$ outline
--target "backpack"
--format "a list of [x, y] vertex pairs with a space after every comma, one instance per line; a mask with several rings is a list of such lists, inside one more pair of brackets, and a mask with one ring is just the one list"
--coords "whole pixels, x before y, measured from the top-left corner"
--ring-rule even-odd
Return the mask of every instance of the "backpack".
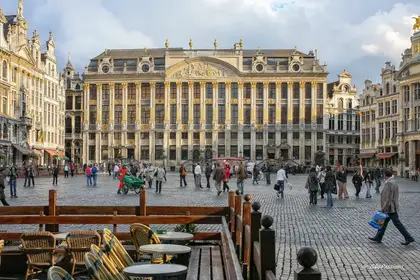
[[92, 174], [96, 174], [97, 172], [97, 168], [95, 165], [94, 168], [93, 166], [91, 170]]
[[86, 176], [91, 176], [92, 174], [92, 172], [90, 168], [86, 168], [85, 172], [86, 174]]

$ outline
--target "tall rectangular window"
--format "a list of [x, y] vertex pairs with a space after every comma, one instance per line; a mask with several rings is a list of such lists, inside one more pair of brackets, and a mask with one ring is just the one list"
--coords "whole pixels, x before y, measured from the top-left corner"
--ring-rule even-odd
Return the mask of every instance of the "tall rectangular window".
[[193, 88], [194, 99], [200, 99], [201, 95], [201, 90], [200, 83], [196, 82], [195, 81]]
[[206, 124], [208, 125], [212, 124], [213, 120], [213, 105], [209, 104], [207, 104], [206, 107]]
[[150, 100], [150, 84], [148, 83], [142, 83], [141, 86], [141, 98], [144, 100]]
[[397, 100], [393, 100], [392, 103], [392, 114], [396, 114], [398, 113], [397, 104]]
[[300, 86], [298, 82], [294, 82], [293, 85], [293, 99], [299, 99], [300, 97]]
[[164, 84], [162, 83], [156, 83], [155, 88], [155, 98], [158, 99], [164, 99]]
[[[89, 122], [90, 120], [89, 124], [96, 124], [97, 116], [97, 106], [95, 105], [89, 105]], [[49, 120], [52, 118], [48, 118]]]
[[383, 105], [385, 104], [381, 103], [378, 103], [379, 111], [379, 115], [380, 117], [384, 115], [383, 112], [384, 114], [383, 107], [384, 109]]
[[164, 120], [164, 116], [165, 112], [164, 110], [164, 106], [163, 104], [159, 104], [155, 106], [155, 110], [156, 122], [158, 124], [163, 124]]
[[251, 84], [249, 83], [245, 83], [244, 86], [244, 90], [243, 88], [244, 94], [244, 98], [251, 99]]
[[238, 99], [238, 83], [231, 83], [231, 98], [234, 99]]
[[410, 115], [410, 108], [406, 108], [404, 109], [405, 113], [404, 111], [405, 125], [405, 132], [408, 131], [408, 126]]
[[293, 104], [293, 124], [299, 124], [300, 108], [299, 104]]
[[274, 83], [269, 83], [268, 94], [268, 98], [271, 99], [275, 99], [276, 97], [276, 84]]
[[347, 114], [346, 129], [348, 131], [349, 131], [353, 130], [352, 121], [353, 115], [351, 114]]
[[193, 118], [194, 124], [200, 124], [200, 104], [194, 104], [193, 107]]
[[244, 124], [250, 124], [251, 122], [251, 107], [248, 103], [247, 105], [244, 105], [244, 109], [243, 114], [244, 114], [243, 118], [244, 120]]
[[323, 99], [324, 88], [323, 83], [317, 83], [317, 99]]
[[379, 123], [379, 139], [383, 139], [384, 137], [384, 123]]
[[89, 99], [92, 100], [97, 100], [97, 88], [96, 84], [90, 84], [89, 87]]
[[207, 82], [206, 85], [206, 98], [208, 99], [212, 99], [213, 97], [213, 86], [211, 82]]
[[114, 119], [115, 124], [121, 124], [122, 120], [122, 114], [123, 108], [122, 110], [122, 105], [114, 105], [115, 118]]
[[410, 100], [410, 87], [408, 86], [403, 86], [404, 100], [404, 102], [409, 102]]
[[338, 114], [338, 130], [343, 130], [343, 114]]
[[182, 99], [188, 99], [189, 97], [189, 91], [188, 84], [187, 82], [183, 82], [182, 85]]
[[171, 82], [170, 85], [170, 99], [177, 99], [177, 86], [175, 82]]
[[287, 124], [288, 118], [288, 109], [287, 104], [281, 104], [281, 124]]
[[[397, 121], [392, 121], [392, 133], [391, 138], [395, 138], [397, 137], [398, 129], [397, 125]], [[419, 108], [420, 108], [420, 107], [416, 107]]]
[[82, 104], [82, 97], [80, 96], [76, 96], [75, 99], [75, 109], [77, 110], [81, 110]]
[[131, 100], [135, 100], [136, 98], [136, 85], [133, 83], [129, 83], [127, 89], [127, 99]]
[[311, 90], [312, 92], [312, 87], [310, 82], [306, 82], [305, 85], [305, 99], [312, 99], [311, 92], [312, 94]]
[[181, 107], [182, 115], [181, 113], [182, 120], [182, 124], [188, 124], [188, 105], [186, 104], [182, 104], [182, 109]]
[[263, 83], [257, 83], [256, 86], [256, 99], [258, 99], [262, 100], [264, 96], [264, 87]]
[[385, 122], [385, 139], [390, 139], [390, 122]]
[[311, 120], [312, 110], [311, 104], [305, 104], [305, 124], [311, 124]]
[[110, 97], [109, 84], [103, 84], [102, 87], [102, 100], [105, 101], [109, 101]]
[[263, 105], [256, 105], [256, 124], [263, 124]]
[[130, 124], [135, 124], [136, 120], [136, 105], [127, 105], [127, 123]]
[[275, 124], [276, 122], [276, 106], [274, 105], [269, 105], [268, 108], [268, 123], [271, 124]]
[[142, 105], [141, 108], [141, 123], [144, 124], [149, 124], [150, 120], [150, 106], [148, 105]]
[[218, 123], [221, 124], [225, 124], [225, 116], [226, 114], [225, 109], [225, 105], [219, 104], [218, 109]]
[[109, 122], [109, 109], [110, 109], [109, 105], [103, 105], [102, 108], [102, 123], [104, 124], [108, 124]]
[[386, 102], [385, 103], [385, 115], [390, 115], [391, 113], [390, 106], [390, 102], [388, 101]]
[[114, 100], [122, 100], [122, 84], [120, 83], [118, 83], [114, 85]]
[[177, 105], [175, 104], [171, 104], [170, 107], [170, 124], [176, 124], [177, 110]]
[[218, 82], [218, 96], [219, 102], [220, 102], [224, 103], [226, 98], [226, 87], [224, 82], [220, 82], [219, 84]]
[[236, 104], [232, 104], [231, 107], [231, 124], [236, 124], [234, 125], [238, 124], [238, 105]]
[[288, 86], [286, 82], [283, 82], [281, 85], [281, 99], [287, 99], [288, 93]]

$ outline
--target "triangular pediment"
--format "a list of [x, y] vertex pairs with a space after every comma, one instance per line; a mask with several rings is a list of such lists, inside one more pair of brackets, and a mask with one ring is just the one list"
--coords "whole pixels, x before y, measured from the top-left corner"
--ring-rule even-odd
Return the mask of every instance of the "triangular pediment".
[[167, 77], [177, 79], [183, 78], [194, 79], [217, 79], [224, 78], [237, 77], [239, 72], [234, 66], [220, 60], [216, 61], [204, 59], [200, 59], [198, 60], [187, 60], [179, 63], [171, 67], [167, 72]]
[[36, 63], [36, 62], [32, 56], [32, 55], [28, 47], [27, 46], [23, 46], [18, 50], [17, 55], [20, 57], [24, 59], [33, 65], [37, 64]]

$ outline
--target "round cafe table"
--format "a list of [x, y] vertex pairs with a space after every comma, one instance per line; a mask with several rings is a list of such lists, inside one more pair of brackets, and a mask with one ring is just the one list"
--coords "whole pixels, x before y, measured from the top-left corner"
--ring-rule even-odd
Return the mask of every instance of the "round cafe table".
[[139, 250], [144, 253], [153, 254], [162, 254], [163, 256], [163, 260], [166, 261], [166, 255], [186, 254], [191, 252], [191, 248], [187, 246], [180, 245], [166, 244], [150, 244], [146, 245], [140, 246]]
[[169, 241], [182, 241], [191, 240], [195, 237], [193, 235], [189, 233], [177, 232], [168, 232], [164, 234], [157, 234], [157, 235], [160, 240]]
[[135, 265], [127, 267], [123, 269], [123, 274], [128, 277], [153, 277], [154, 280], [161, 280], [166, 279], [169, 277], [185, 275], [187, 274], [187, 267], [182, 265], [170, 264], [143, 264], [139, 265]]

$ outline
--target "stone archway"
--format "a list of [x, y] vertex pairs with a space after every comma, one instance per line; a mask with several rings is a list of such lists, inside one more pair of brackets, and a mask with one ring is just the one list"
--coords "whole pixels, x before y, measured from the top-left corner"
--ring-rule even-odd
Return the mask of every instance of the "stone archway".
[[213, 151], [211, 149], [207, 149], [205, 152], [205, 160], [208, 161], [212, 159], [213, 157]]
[[193, 161], [199, 161], [200, 159], [200, 150], [196, 149], [194, 150], [193, 151]]

